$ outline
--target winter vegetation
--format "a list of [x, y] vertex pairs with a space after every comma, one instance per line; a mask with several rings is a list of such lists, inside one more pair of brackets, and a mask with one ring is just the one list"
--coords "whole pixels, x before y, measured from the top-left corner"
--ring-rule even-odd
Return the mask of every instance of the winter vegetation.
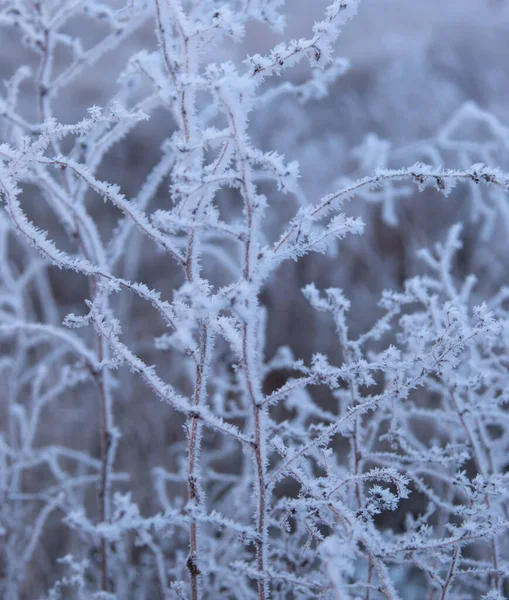
[[0, 199], [0, 597], [6, 600], [265, 600], [316, 599], [345, 600], [502, 600], [509, 597], [509, 120], [507, 109], [509, 9], [505, 1], [296, 0], [1, 0]]

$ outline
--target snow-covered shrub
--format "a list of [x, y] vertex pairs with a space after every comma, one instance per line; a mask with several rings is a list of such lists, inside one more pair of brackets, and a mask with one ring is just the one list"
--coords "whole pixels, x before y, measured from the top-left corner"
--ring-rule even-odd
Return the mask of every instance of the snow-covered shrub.
[[[3, 598], [183, 599], [384, 598], [503, 598], [509, 591], [508, 371], [509, 319], [504, 264], [485, 269], [509, 233], [508, 176], [503, 170], [509, 138], [503, 118], [449, 90], [437, 112], [456, 107], [432, 136], [422, 122], [412, 124], [412, 143], [396, 128], [393, 140], [368, 132], [349, 147], [345, 140], [329, 139], [331, 153], [302, 167], [333, 172], [334, 187], [316, 197], [322, 183], [308, 184], [297, 162], [279, 152], [296, 146], [350, 66], [335, 54], [336, 43], [359, 9], [359, 0], [333, 0], [305, 36], [266, 48], [266, 26], [281, 40], [287, 18], [307, 7], [278, 0], [130, 0], [126, 3], [71, 0], [9, 0], [1, 3], [0, 24], [9, 44], [19, 44], [1, 98], [0, 194], [5, 209], [0, 216], [0, 315], [2, 398], [0, 449], [0, 589]], [[421, 263], [398, 281], [378, 239], [384, 232]], [[379, 303], [356, 282], [360, 261], [393, 290], [378, 289]], [[70, 104], [82, 102], [95, 72], [104, 98], [77, 119]], [[379, 72], [397, 102], [408, 90], [398, 89], [397, 65]], [[278, 322], [278, 306], [302, 307], [292, 331]], [[444, 205], [460, 199], [449, 223], [425, 204], [438, 200]], [[431, 224], [437, 232], [434, 246], [418, 249], [419, 233]], [[421, 203], [422, 220], [405, 226], [410, 206]], [[241, 42], [254, 36], [260, 52], [243, 56]], [[148, 164], [144, 150], [156, 159], [137, 182], [138, 166]], [[302, 140], [302, 157], [313, 153], [313, 140]], [[323, 282], [323, 267], [339, 275]]]

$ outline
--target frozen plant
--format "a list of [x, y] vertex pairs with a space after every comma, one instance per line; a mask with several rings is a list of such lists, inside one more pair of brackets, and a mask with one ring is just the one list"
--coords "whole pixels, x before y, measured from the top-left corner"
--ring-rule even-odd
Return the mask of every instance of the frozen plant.
[[[472, 187], [474, 208], [484, 220], [483, 239], [489, 241], [497, 216], [505, 226], [509, 175], [480, 161], [491, 157], [488, 146], [473, 143], [461, 151], [462, 170], [420, 163], [390, 168], [387, 147], [371, 136], [356, 157], [372, 171], [318, 199], [307, 197], [297, 163], [252, 141], [256, 115], [292, 95], [304, 103], [325, 98], [332, 84], [347, 71], [348, 62], [334, 57], [336, 39], [358, 8], [359, 0], [334, 0], [304, 38], [276, 44], [271, 50], [239, 60], [233, 47], [257, 21], [279, 35], [286, 25], [283, 0], [129, 0], [123, 7], [114, 2], [8, 0], [1, 3], [0, 26], [22, 38], [26, 61], [8, 78], [0, 104], [3, 143], [0, 147], [0, 193], [5, 209], [0, 218], [0, 325], [4, 395], [0, 444], [0, 591], [7, 600], [29, 597], [117, 599], [286, 598], [376, 599], [421, 598], [502, 598], [509, 592], [508, 497], [507, 453], [509, 441], [507, 408], [509, 324], [507, 289], [502, 286], [478, 301], [474, 274], [461, 281], [454, 272], [461, 248], [462, 224], [453, 225], [434, 248], [421, 250], [422, 274], [408, 279], [399, 290], [384, 292], [367, 331], [352, 334], [348, 314], [352, 303], [340, 289], [306, 285], [302, 292], [313, 309], [334, 324], [337, 350], [332, 358], [317, 350], [309, 360], [297, 359], [279, 330], [276, 353], [269, 353], [267, 339], [271, 314], [263, 293], [287, 262], [321, 253], [335, 265], [338, 241], [364, 232], [363, 221], [344, 210], [346, 200], [383, 202], [385, 219], [397, 227], [398, 198], [414, 197], [416, 191], [449, 195], [458, 184]], [[158, 41], [130, 56], [109, 99], [73, 124], [61, 123], [62, 96], [137, 30], [142, 37], [153, 27]], [[158, 159], [131, 195], [110, 180], [111, 154], [134, 130], [155, 121], [162, 134]], [[140, 404], [143, 412], [155, 411], [172, 432], [156, 464], [133, 465], [130, 445], [150, 446], [154, 439], [141, 439]], [[488, 113], [468, 103], [425, 148], [432, 160], [448, 147], [455, 126], [465, 118], [483, 119], [506, 140], [505, 126]], [[307, 60], [310, 78], [300, 83], [284, 77]], [[156, 247], [157, 287], [142, 255]], [[290, 220], [279, 216], [292, 205]]]

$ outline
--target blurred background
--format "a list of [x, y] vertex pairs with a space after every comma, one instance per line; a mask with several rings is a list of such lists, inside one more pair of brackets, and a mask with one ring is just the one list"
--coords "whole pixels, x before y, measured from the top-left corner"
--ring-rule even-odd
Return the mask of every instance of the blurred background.
[[[463, 168], [480, 161], [509, 171], [509, 5], [505, 0], [362, 0], [358, 16], [346, 25], [337, 45], [337, 55], [349, 59], [351, 69], [331, 86], [326, 97], [305, 102], [285, 94], [252, 115], [250, 131], [254, 144], [265, 151], [276, 150], [299, 162], [303, 194], [312, 203], [350, 181], [372, 173], [377, 167], [398, 168], [420, 161], [448, 168]], [[377, 302], [383, 289], [400, 289], [405, 279], [423, 271], [415, 251], [443, 240], [447, 229], [458, 221], [464, 221], [463, 248], [454, 269], [459, 280], [474, 272], [478, 279], [475, 295], [481, 300], [509, 282], [506, 221], [498, 218], [507, 201], [494, 192], [461, 185], [446, 199], [431, 189], [419, 194], [415, 187], [402, 184], [359, 197], [345, 207], [346, 213], [362, 217], [366, 224], [365, 235], [344, 239], [333, 256], [309, 255], [298, 263], [285, 264], [262, 293], [268, 320], [266, 357], [270, 357], [281, 344], [289, 345], [296, 356], [308, 360], [317, 350], [339, 360], [336, 338], [328, 319], [315, 314], [299, 290], [313, 280], [319, 288], [339, 286], [352, 301], [350, 324], [354, 335], [372, 324], [378, 314]], [[122, 432], [116, 469], [132, 473], [130, 488], [141, 508], [149, 514], [159, 510], [152, 491], [151, 468], [164, 464], [167, 469], [176, 466], [175, 443], [185, 439], [181, 419], [150, 395], [138, 379], [123, 368], [115, 398], [117, 425]], [[86, 116], [87, 107], [106, 104], [117, 89], [117, 79], [133, 52], [156, 47], [153, 22], [148, 20], [99, 61], [84, 68], [75, 85], [64, 89], [55, 105], [55, 116], [61, 123], [73, 123]], [[155, 110], [149, 121], [136, 127], [122, 143], [111, 148], [97, 176], [118, 184], [127, 197], [134, 196], [160, 155], [161, 144], [175, 129], [167, 112]], [[39, 443], [60, 443], [99, 455], [98, 406], [88, 384], [75, 389], [61, 404], [48, 407], [42, 421]], [[217, 62], [231, 60], [239, 64], [247, 55], [266, 52], [281, 39], [309, 36], [314, 21], [322, 18], [326, 0], [286, 0], [288, 26], [283, 35], [271, 33], [261, 24], [250, 24], [243, 44], [224, 43], [210, 59]], [[163, 331], [156, 313], [132, 296], [119, 299], [119, 315], [129, 315], [123, 339], [166, 379], [176, 381], [181, 375], [179, 365], [155, 352], [152, 339]], [[170, 298], [179, 279], [165, 258], [135, 230], [131, 235], [122, 269], [125, 277], [143, 282]], [[73, 542], [56, 517], [50, 521], [44, 549], [37, 553], [26, 598], [36, 598], [51, 582], [56, 557], [73, 550]], [[83, 277], [49, 268], [49, 280], [62, 318], [70, 311], [81, 312], [89, 289]], [[19, 31], [1, 28], [0, 78], [9, 80], [23, 63], [37, 68], [37, 56], [23, 45]], [[266, 228], [267, 240], [275, 239], [298, 208], [296, 199], [262, 183], [270, 204]], [[26, 185], [23, 202], [29, 216], [66, 248], [65, 236], [40, 198]], [[104, 33], [95, 19], [70, 20], [65, 31], [80, 35], [85, 47], [98, 41]], [[120, 214], [97, 198], [91, 210], [105, 236], [114, 228]], [[21, 86], [20, 111], [28, 120], [37, 120], [33, 81]], [[285, 73], [285, 78], [297, 84], [309, 78], [309, 66], [303, 63]], [[168, 206], [168, 182], [160, 188], [151, 209]], [[57, 54], [55, 70], [68, 59]], [[2, 411], [0, 426], [5, 430], [8, 417]], [[5, 124], [0, 125], [0, 136], [7, 133]], [[278, 83], [274, 78], [265, 84], [267, 88]], [[87, 501], [94, 505], [93, 488]]]

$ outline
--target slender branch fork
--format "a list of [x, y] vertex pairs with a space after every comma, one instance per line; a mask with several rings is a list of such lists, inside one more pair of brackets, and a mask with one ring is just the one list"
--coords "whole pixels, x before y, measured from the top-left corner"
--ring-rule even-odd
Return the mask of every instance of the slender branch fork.
[[[116, 443], [113, 439], [113, 409], [108, 374], [104, 368], [94, 373], [97, 383], [99, 395], [100, 417], [100, 445], [101, 467], [98, 495], [99, 505], [99, 523], [105, 523], [109, 518], [110, 490], [110, 477], [114, 459]], [[37, 87], [39, 110], [41, 122], [47, 121], [52, 115], [51, 105], [52, 97], [48, 92], [51, 88], [53, 41], [54, 33], [46, 23], [47, 19], [43, 13], [43, 6], [37, 2], [35, 6], [40, 19], [40, 26], [44, 33], [44, 40], [41, 46], [41, 59], [37, 79], [38, 83]], [[108, 543], [105, 537], [100, 538], [101, 588], [104, 592], [109, 590], [108, 550]], [[74, 235], [84, 257], [90, 259], [87, 243], [85, 239], [79, 222], [75, 220], [76, 225]], [[104, 339], [98, 333], [96, 341], [97, 364], [101, 365], [107, 356], [107, 350]], [[96, 275], [89, 275], [89, 284], [91, 297], [95, 299], [98, 281]], [[72, 192], [66, 179], [60, 171], [61, 184], [68, 198], [72, 198]], [[104, 248], [97, 248], [93, 250], [95, 260], [104, 255]], [[56, 155], [60, 154], [57, 140], [51, 139], [51, 145]], [[95, 230], [92, 240], [96, 241], [100, 239]]]
[[[53, 66], [56, 45], [71, 42], [57, 30], [62, 12], [50, 19], [44, 3], [33, 2], [34, 17], [24, 25], [36, 29], [40, 63], [35, 77], [40, 126], [28, 123], [9, 107], [0, 108], [10, 127], [29, 131], [20, 151], [1, 145], [0, 188], [12, 227], [50, 263], [88, 277], [88, 315], [66, 317], [66, 326], [94, 326], [91, 349], [79, 335], [49, 324], [60, 319], [55, 302], [42, 307], [47, 324], [28, 323], [6, 296], [0, 315], [0, 332], [16, 332], [15, 355], [30, 354], [34, 337], [52, 341], [56, 359], [73, 352], [76, 370], [95, 380], [99, 409], [100, 459], [32, 446], [38, 415], [48, 398], [66, 390], [65, 376], [46, 392], [43, 369], [35, 373], [33, 414], [27, 418], [13, 400], [37, 369], [23, 375], [20, 358], [9, 400], [26, 435], [20, 463], [48, 464], [59, 484], [35, 495], [20, 493], [24, 464], [12, 468], [16, 502], [32, 497], [44, 503], [22, 557], [29, 561], [51, 510], [67, 508], [63, 499], [81, 485], [98, 482], [98, 514], [92, 519], [67, 515], [100, 543], [97, 585], [104, 592], [116, 591], [121, 555], [112, 541], [134, 531], [153, 561], [153, 575], [165, 600], [172, 595], [193, 600], [233, 590], [231, 572], [243, 573], [242, 585], [261, 600], [278, 597], [278, 585], [341, 597], [344, 589], [399, 600], [392, 566], [411, 564], [427, 575], [431, 599], [450, 599], [465, 574], [501, 593], [507, 583], [501, 534], [509, 528], [503, 462], [494, 450], [497, 443], [507, 444], [507, 436], [493, 437], [490, 428], [507, 415], [497, 407], [505, 402], [507, 344], [500, 341], [505, 324], [503, 307], [493, 316], [475, 308], [479, 323], [471, 326], [469, 286], [456, 293], [450, 273], [459, 241], [452, 233], [441, 260], [425, 255], [434, 277], [410, 280], [401, 293], [382, 299], [388, 313], [356, 340], [350, 339], [345, 315], [348, 303], [339, 290], [303, 290], [315, 310], [332, 313], [343, 358], [339, 368], [317, 353], [308, 367], [284, 350], [274, 358], [275, 368], [299, 373], [273, 392], [264, 392], [272, 362], [264, 362], [264, 310], [260, 302], [264, 282], [283, 261], [326, 249], [328, 242], [362, 230], [359, 222], [337, 213], [343, 202], [357, 196], [373, 200], [372, 190], [405, 179], [447, 195], [456, 183], [485, 184], [495, 191], [509, 191], [509, 176], [479, 163], [457, 172], [419, 164], [399, 170], [382, 169], [311, 204], [305, 202], [292, 171], [281, 156], [252, 147], [248, 121], [261, 82], [307, 56], [313, 66], [322, 67], [342, 26], [355, 12], [357, 0], [334, 0], [309, 39], [279, 45], [265, 57], [250, 57], [244, 75], [231, 64], [208, 64], [208, 48], [215, 31], [235, 36], [249, 16], [271, 20], [272, 4], [246, 2], [237, 15], [223, 7], [195, 16], [196, 2], [152, 0], [161, 62], [141, 53], [132, 64], [157, 91], [139, 103], [113, 126], [96, 106], [77, 126], [57, 125], [53, 117], [55, 90], [70, 81], [85, 61], [77, 44], [78, 64], [55, 78]], [[119, 435], [114, 420], [112, 369], [125, 363], [152, 391], [185, 419], [186, 439], [179, 451], [186, 457], [179, 472], [165, 475], [188, 489], [183, 503], [175, 509], [161, 476], [155, 488], [166, 514], [144, 519], [133, 502], [127, 514], [115, 508], [127, 499], [112, 494], [113, 483], [124, 477], [113, 473]], [[163, 157], [132, 201], [95, 174], [107, 149], [124, 135], [144, 110], [165, 107], [177, 128], [165, 143]], [[185, 396], [140, 357], [139, 346], [122, 342], [120, 321], [113, 317], [114, 292], [134, 293], [158, 312], [170, 332], [157, 340], [158, 348], [182, 353]], [[171, 303], [136, 279], [139, 262], [115, 276], [133, 226], [162, 251], [181, 279]], [[76, 258], [63, 251], [29, 220], [20, 203], [18, 181], [38, 184], [80, 255]], [[264, 177], [286, 190], [286, 179], [295, 179], [293, 189], [301, 207], [276, 240], [264, 245], [266, 200], [256, 186]], [[427, 513], [404, 522], [410, 533], [385, 535], [375, 517], [400, 507], [412, 486], [428, 499]], [[123, 220], [107, 250], [98, 226], [85, 207], [86, 191], [91, 191], [122, 212]], [[246, 451], [241, 474], [216, 470], [214, 454], [230, 460], [229, 449], [202, 451], [205, 431]], [[184, 528], [187, 559], [170, 571], [157, 536], [177, 527]], [[235, 520], [211, 509], [216, 484], [221, 493], [250, 497], [242, 516]], [[150, 213], [147, 207], [162, 180], [171, 170], [171, 208]], [[226, 221], [216, 193], [231, 185], [243, 217]], [[64, 480], [58, 458], [72, 459], [99, 472]], [[306, 392], [318, 384], [326, 387], [338, 401], [336, 407], [324, 409]], [[62, 154], [64, 134], [85, 138], [91, 129], [94, 148], [76, 146], [66, 157]], [[429, 392], [440, 397], [440, 409], [412, 407], [411, 393]], [[437, 441], [423, 440], [412, 430], [412, 420], [432, 419]], [[22, 297], [33, 277], [40, 296], [51, 295], [50, 282], [31, 272], [17, 290]], [[406, 334], [395, 338], [401, 347], [374, 352], [386, 332], [399, 328]], [[300, 489], [293, 497], [278, 497], [275, 486], [287, 477]], [[215, 274], [206, 263], [222, 254], [219, 264], [228, 283], [215, 285]], [[484, 542], [490, 546], [477, 561], [462, 548]], [[290, 417], [279, 420], [268, 411], [287, 400]], [[221, 556], [215, 549], [235, 534], [241, 539]], [[1, 265], [0, 277], [18, 285], [10, 265]], [[347, 439], [346, 456], [334, 451], [336, 435]], [[14, 461], [15, 451], [0, 437], [0, 452]], [[469, 369], [485, 377], [476, 389], [471, 382]], [[212, 96], [211, 110], [200, 110], [205, 94]], [[272, 536], [272, 526], [282, 513], [281, 532]], [[352, 566], [354, 560], [366, 567], [361, 578]], [[485, 394], [489, 416], [477, 410]], [[340, 540], [329, 561], [328, 542]], [[476, 479], [461, 471], [466, 460]], [[120, 13], [104, 12], [113, 23]], [[437, 514], [439, 523], [435, 529], [428, 527]]]

